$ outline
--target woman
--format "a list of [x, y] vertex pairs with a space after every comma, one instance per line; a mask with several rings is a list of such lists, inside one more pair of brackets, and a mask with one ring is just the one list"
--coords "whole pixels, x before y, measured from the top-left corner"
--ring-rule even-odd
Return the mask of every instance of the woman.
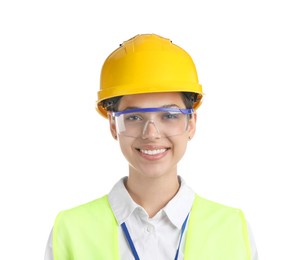
[[187, 52], [167, 39], [154, 34], [145, 34], [136, 36], [125, 42], [106, 59], [102, 68], [100, 90], [98, 94], [97, 109], [101, 115], [109, 120], [111, 134], [119, 143], [122, 152], [129, 164], [128, 176], [121, 179], [112, 189], [109, 194], [92, 202], [58, 213], [48, 245], [46, 259], [60, 260], [65, 259], [144, 259], [175, 259], [240, 260], [257, 259], [255, 246], [242, 211], [201, 198], [191, 190], [177, 173], [177, 165], [185, 153], [188, 141], [195, 136], [197, 111], [202, 99], [202, 87], [199, 83], [195, 65]]

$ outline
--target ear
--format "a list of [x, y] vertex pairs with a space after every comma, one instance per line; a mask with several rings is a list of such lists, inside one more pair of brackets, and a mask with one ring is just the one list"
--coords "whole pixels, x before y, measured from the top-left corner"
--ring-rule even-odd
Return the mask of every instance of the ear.
[[116, 127], [115, 120], [112, 115], [111, 112], [109, 112], [107, 113], [109, 122], [110, 128], [111, 133], [114, 139], [117, 140], [117, 131]]
[[197, 113], [195, 112], [194, 112], [188, 122], [188, 134], [189, 140], [193, 138], [195, 134], [196, 128], [197, 117]]

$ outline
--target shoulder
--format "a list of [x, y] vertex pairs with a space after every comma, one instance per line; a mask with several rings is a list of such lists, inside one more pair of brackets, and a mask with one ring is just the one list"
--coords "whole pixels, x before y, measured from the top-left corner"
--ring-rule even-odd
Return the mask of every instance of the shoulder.
[[244, 220], [244, 215], [241, 209], [223, 204], [203, 198], [196, 194], [192, 209], [192, 212], [194, 212], [201, 217], [213, 217], [220, 218], [220, 217], [224, 218], [229, 217], [233, 217], [240, 218]]
[[108, 199], [106, 194], [105, 196], [102, 197], [94, 200], [77, 206], [72, 208], [61, 211], [60, 213], [69, 214], [74, 214], [75, 212], [80, 213], [89, 211], [94, 210], [101, 207], [102, 208], [106, 207], [108, 203]]
[[215, 210], [217, 209], [228, 210], [234, 211], [238, 211], [241, 209], [234, 207], [230, 206], [214, 201], [207, 199], [196, 194], [195, 195], [195, 199], [194, 204], [195, 204], [200, 207], [208, 207]]
[[56, 218], [56, 223], [60, 222], [79, 223], [79, 221], [84, 222], [82, 221], [86, 219], [93, 220], [97, 220], [101, 218], [103, 218], [107, 215], [111, 215], [111, 210], [109, 204], [107, 195], [92, 201], [77, 206], [69, 209], [64, 210], [58, 213], [57, 217]]

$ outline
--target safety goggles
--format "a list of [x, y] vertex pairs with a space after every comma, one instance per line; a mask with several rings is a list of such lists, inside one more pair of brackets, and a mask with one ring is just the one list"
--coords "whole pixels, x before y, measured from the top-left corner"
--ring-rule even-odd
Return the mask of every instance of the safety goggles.
[[192, 109], [185, 109], [166, 107], [162, 107], [158, 108], [144, 108], [132, 109], [116, 112], [111, 112], [115, 120], [116, 128], [118, 134], [125, 136], [138, 138], [137, 137], [141, 136], [144, 138], [148, 138], [149, 136], [156, 137], [169, 137], [183, 134], [187, 129], [190, 116], [195, 111]]

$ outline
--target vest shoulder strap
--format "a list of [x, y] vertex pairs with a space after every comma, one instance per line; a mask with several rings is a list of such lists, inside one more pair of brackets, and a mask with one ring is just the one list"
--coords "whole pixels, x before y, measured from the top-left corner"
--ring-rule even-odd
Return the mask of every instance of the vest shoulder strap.
[[246, 222], [243, 214], [241, 210], [207, 200], [196, 195], [195, 200], [190, 215], [185, 244], [185, 259], [193, 259], [197, 260], [201, 259], [214, 260], [251, 260], [250, 246]]
[[118, 238], [118, 225], [110, 207], [107, 196], [107, 195], [103, 197], [72, 209], [60, 212], [56, 218], [53, 230], [53, 244], [54, 260], [68, 260], [71, 259], [76, 260], [113, 259], [119, 259]]

